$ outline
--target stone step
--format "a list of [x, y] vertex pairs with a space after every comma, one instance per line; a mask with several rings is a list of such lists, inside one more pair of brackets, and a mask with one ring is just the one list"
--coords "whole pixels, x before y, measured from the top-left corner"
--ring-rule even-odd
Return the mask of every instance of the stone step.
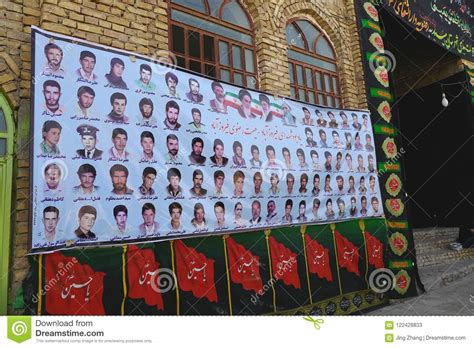
[[450, 264], [454, 263], [460, 260], [473, 259], [474, 261], [474, 248], [463, 249], [459, 251], [455, 251], [451, 250], [447, 246], [444, 248], [439, 248], [425, 253], [423, 252], [417, 253], [417, 260], [419, 268], [435, 265]]
[[421, 255], [433, 252], [434, 251], [438, 250], [442, 251], [447, 249], [450, 243], [455, 242], [455, 239], [447, 238], [449, 239], [444, 239], [427, 243], [415, 244], [415, 247], [417, 254]]
[[419, 269], [420, 277], [427, 291], [429, 291], [434, 288], [448, 285], [474, 273], [474, 257], [464, 259], [460, 259], [452, 263], [446, 264], [440, 264], [424, 267]]
[[432, 228], [414, 229], [413, 233], [415, 244], [426, 243], [434, 240], [441, 239], [451, 238], [454, 240], [458, 238], [459, 228], [455, 227], [436, 227]]

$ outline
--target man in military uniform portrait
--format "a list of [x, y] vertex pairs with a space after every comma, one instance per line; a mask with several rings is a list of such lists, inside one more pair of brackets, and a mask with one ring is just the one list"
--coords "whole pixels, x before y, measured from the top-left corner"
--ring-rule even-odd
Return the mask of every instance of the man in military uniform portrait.
[[79, 226], [74, 232], [77, 238], [82, 239], [93, 239], [97, 236], [91, 231], [94, 225], [97, 217], [97, 211], [95, 207], [87, 205], [88, 206], [83, 206], [79, 209], [78, 216], [78, 220]]
[[104, 152], [96, 148], [97, 138], [96, 133], [100, 130], [92, 125], [83, 124], [83, 125], [78, 126], [76, 130], [79, 134], [81, 138], [81, 142], [84, 147], [85, 148], [76, 150], [77, 155], [83, 159], [101, 159], [102, 153]]
[[205, 127], [205, 126], [206, 125], [201, 122], [202, 117], [201, 116], [201, 111], [197, 108], [192, 108], [191, 112], [193, 121], [188, 123], [188, 129], [192, 132], [203, 132]]
[[128, 168], [121, 164], [116, 164], [111, 167], [109, 172], [112, 182], [113, 188], [112, 193], [116, 195], [130, 195], [134, 193], [133, 189], [127, 187], [127, 181], [129, 174]]

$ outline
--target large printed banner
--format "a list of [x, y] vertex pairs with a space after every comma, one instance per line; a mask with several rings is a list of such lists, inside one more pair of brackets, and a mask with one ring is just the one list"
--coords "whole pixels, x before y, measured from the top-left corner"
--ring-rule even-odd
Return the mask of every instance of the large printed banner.
[[32, 252], [96, 244], [113, 244], [177, 238], [308, 223], [323, 223], [383, 214], [377, 173], [371, 121], [367, 111], [330, 109], [277, 98], [271, 95], [234, 86], [185, 71], [169, 68], [147, 58], [32, 28], [34, 50], [32, 151], [34, 170], [32, 174]]

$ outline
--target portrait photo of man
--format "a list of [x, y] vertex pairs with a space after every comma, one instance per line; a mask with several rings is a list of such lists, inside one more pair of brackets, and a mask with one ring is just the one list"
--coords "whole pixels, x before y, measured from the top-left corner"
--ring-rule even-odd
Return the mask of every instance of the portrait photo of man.
[[91, 125], [82, 124], [76, 128], [76, 130], [80, 136], [82, 145], [83, 145], [83, 149], [76, 150], [76, 154], [83, 159], [101, 159], [103, 153], [104, 152], [96, 148], [97, 140], [97, 133], [99, 129]]
[[291, 109], [292, 110], [290, 106], [287, 102], [283, 102], [282, 105], [283, 116], [282, 119], [283, 125], [292, 126], [296, 126], [296, 117], [291, 113]]
[[207, 222], [205, 216], [205, 211], [204, 207], [202, 203], [196, 203], [194, 206], [194, 211], [193, 216], [194, 216], [191, 221], [191, 223], [195, 228], [200, 230], [202, 229], [206, 229], [207, 227]]
[[336, 202], [337, 202], [338, 210], [338, 218], [344, 218], [346, 217], [345, 204], [344, 200], [342, 198], [338, 198]]
[[284, 215], [282, 217], [281, 222], [285, 224], [288, 224], [293, 222], [293, 217], [291, 213], [292, 211], [293, 206], [293, 202], [291, 199], [287, 199], [285, 203]]
[[304, 115], [302, 120], [302, 124], [308, 126], [312, 126], [314, 123], [311, 117], [311, 114], [309, 109], [305, 107], [302, 107], [303, 113]]
[[168, 96], [170, 97], [179, 98], [179, 95], [177, 91], [177, 85], [179, 81], [177, 76], [173, 73], [168, 71], [165, 75], [165, 81], [168, 88]]
[[42, 68], [42, 74], [48, 76], [52, 75], [60, 77], [64, 77], [66, 73], [64, 68], [61, 65], [63, 58], [63, 50], [57, 44], [49, 42], [51, 43], [46, 44], [44, 48], [44, 53], [47, 61], [46, 65]]
[[203, 173], [201, 170], [197, 169], [195, 171], [194, 169], [192, 176], [193, 186], [190, 190], [190, 194], [195, 197], [203, 197], [207, 195], [207, 190], [202, 187], [203, 183]]
[[327, 219], [334, 219], [335, 215], [335, 213], [332, 206], [332, 200], [330, 197], [326, 202], [326, 210], [325, 214]]
[[237, 202], [234, 207], [234, 219], [233, 223], [235, 227], [244, 227], [247, 223], [243, 217], [242, 214], [243, 210], [243, 206], [241, 202]]
[[319, 174], [315, 174], [313, 178], [313, 188], [311, 192], [312, 195], [315, 196], [319, 195], [320, 191], [320, 178]]
[[305, 128], [306, 141], [306, 145], [309, 147], [316, 147], [317, 145], [316, 141], [314, 141], [313, 136], [313, 131], [308, 127]]
[[350, 200], [351, 206], [349, 210], [350, 216], [353, 217], [357, 216], [358, 210], [357, 211], [356, 199], [355, 197], [351, 197]]
[[328, 111], [327, 114], [329, 118], [329, 124], [328, 124], [330, 128], [336, 128], [338, 127], [338, 123], [337, 122], [334, 113], [330, 111]]
[[379, 203], [378, 198], [374, 196], [374, 197], [371, 198], [372, 214], [374, 216], [380, 215], [381, 212], [379, 210]]
[[251, 208], [251, 219], [249, 220], [249, 224], [252, 225], [256, 225], [261, 223], [262, 219], [260, 215], [261, 213], [261, 205], [259, 201], [258, 200], [254, 200], [252, 203]]
[[85, 196], [98, 195], [99, 186], [94, 185], [97, 174], [95, 167], [90, 164], [86, 163], [79, 166], [77, 173], [79, 180], [80, 184], [73, 187], [73, 192], [77, 195]]
[[157, 172], [155, 168], [151, 167], [147, 167], [143, 169], [142, 178], [142, 184], [139, 188], [141, 195], [146, 196], [152, 196], [155, 194], [155, 190], [153, 188], [154, 183], [157, 176]]
[[123, 60], [119, 58], [115, 57], [110, 60], [110, 69], [109, 73], [105, 74], [105, 77], [107, 81], [106, 87], [122, 89], [128, 89], [126, 82], [122, 78], [125, 68], [125, 64]]
[[168, 208], [170, 217], [170, 221], [165, 228], [169, 231], [182, 231], [183, 227], [181, 223], [182, 208], [181, 204], [177, 202], [174, 202], [170, 204]]
[[337, 172], [341, 171], [342, 163], [342, 152], [338, 151], [336, 155], [336, 160], [335, 169]]
[[193, 121], [189, 123], [188, 122], [188, 127], [189, 131], [193, 132], [203, 132], [205, 129], [205, 124], [202, 123], [201, 111], [197, 108], [192, 108], [191, 112]]
[[321, 169], [321, 165], [319, 161], [319, 155], [317, 151], [315, 150], [311, 150], [310, 153], [310, 155], [312, 162], [311, 164], [313, 171], [320, 171]]
[[155, 116], [153, 116], [154, 106], [153, 101], [149, 98], [142, 98], [139, 103], [140, 117], [139, 116], [140, 121], [140, 125], [144, 126], [153, 127], [157, 126], [157, 120]]
[[366, 134], [365, 139], [366, 139], [365, 150], [369, 152], [373, 152], [374, 150], [374, 148], [372, 144], [372, 139], [370, 134]]
[[214, 172], [214, 196], [218, 197], [219, 198], [223, 196], [223, 189], [225, 177], [225, 173], [221, 170], [218, 170]]
[[327, 151], [325, 151], [324, 154], [326, 160], [325, 161], [324, 166], [326, 171], [332, 171], [332, 156], [331, 152]]
[[193, 164], [197, 164], [201, 165], [205, 163], [207, 158], [204, 156], [202, 154], [204, 147], [204, 143], [202, 139], [198, 137], [194, 137], [196, 138], [193, 138], [191, 144], [192, 150], [189, 156], [189, 161]]
[[219, 82], [215, 81], [214, 80], [211, 84], [211, 88], [213, 92], [215, 95], [215, 99], [210, 100], [210, 106], [212, 110], [212, 111], [222, 113], [227, 113], [227, 106], [225, 102], [225, 92], [222, 86]]
[[44, 109], [46, 114], [52, 116], [62, 116], [65, 112], [65, 108], [60, 103], [60, 98], [62, 94], [60, 85], [57, 81], [53, 80], [48, 80], [43, 83], [43, 95], [45, 100]]
[[342, 129], [350, 129], [350, 127], [347, 115], [342, 111], [339, 114], [341, 118], [342, 122], [341, 127], [342, 125]]
[[287, 192], [290, 196], [291, 195], [293, 194], [293, 190], [295, 181], [294, 175], [290, 173], [286, 175]]
[[160, 227], [159, 222], [155, 221], [156, 211], [155, 206], [151, 203], [145, 203], [142, 207], [142, 213], [143, 223], [138, 226], [139, 232], [141, 237], [154, 236], [159, 235], [159, 231]]
[[252, 111], [252, 98], [250, 92], [242, 88], [239, 92], [239, 99], [241, 104], [237, 110], [239, 114], [242, 118], [250, 119], [254, 119], [258, 116]]
[[352, 157], [350, 153], [346, 153], [345, 160], [346, 160], [347, 170], [348, 172], [352, 172], [354, 171], [353, 166]]
[[367, 191], [367, 189], [365, 185], [365, 177], [363, 176], [360, 177], [359, 186], [359, 193], [366, 193]]
[[148, 92], [152, 92], [156, 90], [156, 85], [151, 81], [152, 75], [152, 69], [150, 65], [146, 64], [140, 64], [139, 73], [139, 79], [135, 80], [135, 84], [140, 90]]
[[328, 173], [325, 178], [324, 191], [325, 193], [329, 193], [332, 192], [331, 183], [331, 177]]
[[349, 180], [349, 188], [347, 192], [349, 194], [354, 194], [356, 193], [355, 184], [355, 180], [353, 176], [350, 176], [348, 182]]
[[147, 161], [153, 161], [155, 160], [154, 155], [154, 149], [155, 139], [153, 134], [149, 131], [145, 131], [141, 133], [140, 138], [140, 143], [142, 147], [143, 151], [142, 152], [142, 160]]
[[375, 176], [371, 175], [369, 178], [369, 190], [370, 194], [374, 194], [377, 193], [377, 192], [375, 184]]
[[352, 134], [349, 132], [345, 132], [345, 149], [347, 150], [351, 150], [352, 148]]
[[300, 223], [307, 222], [308, 220], [306, 214], [306, 202], [303, 200], [299, 202], [298, 215], [296, 219], [297, 222]]
[[219, 201], [214, 204], [214, 212], [216, 220], [216, 229], [221, 229], [226, 227], [225, 214], [225, 206], [223, 202]]
[[361, 199], [361, 204], [360, 215], [363, 216], [367, 216], [367, 200], [366, 196], [362, 196]]
[[262, 164], [262, 162], [259, 158], [259, 149], [257, 145], [251, 145], [251, 156], [252, 156], [249, 162], [250, 162], [251, 167], [256, 168], [261, 168]]
[[342, 175], [337, 175], [336, 179], [337, 187], [337, 193], [340, 194], [344, 194], [344, 177], [343, 179]]
[[316, 110], [317, 119], [316, 122], [317, 126], [322, 127], [326, 127], [327, 125], [327, 120], [324, 119], [323, 115], [320, 110]]
[[271, 109], [271, 105], [270, 100], [268, 96], [264, 94], [259, 94], [259, 100], [262, 112], [262, 119], [266, 122], [271, 122], [273, 119], [273, 112]]
[[254, 194], [256, 195], [260, 195], [263, 193], [262, 188], [263, 178], [261, 173], [260, 172], [256, 172], [253, 176], [254, 190]]
[[182, 189], [180, 185], [181, 179], [181, 173], [178, 169], [174, 168], [170, 168], [167, 172], [167, 179], [169, 184], [167, 185], [166, 190], [168, 197], [174, 197], [172, 198], [181, 197], [182, 195]]
[[366, 168], [364, 166], [364, 160], [362, 155], [360, 153], [357, 157], [358, 166], [356, 167], [356, 171], [360, 173], [362, 173], [366, 172]]
[[374, 173], [375, 171], [375, 169], [374, 158], [372, 154], [369, 154], [367, 158], [368, 158], [368, 170], [370, 173]]
[[165, 110], [166, 116], [164, 122], [165, 129], [170, 130], [174, 130], [178, 131], [181, 126], [181, 125], [178, 121], [179, 116], [180, 108], [177, 102], [173, 100], [166, 102]]
[[283, 147], [282, 150], [282, 154], [284, 161], [286, 169], [291, 170], [293, 169], [293, 167], [292, 163], [290, 150], [286, 147]]
[[127, 182], [129, 174], [128, 168], [121, 164], [115, 164], [110, 168], [109, 173], [111, 178], [113, 189], [110, 193], [117, 195], [132, 195], [134, 191], [131, 188], [127, 187]]
[[280, 192], [280, 188], [278, 187], [279, 181], [279, 177], [277, 173], [271, 173], [270, 178], [270, 187], [268, 190], [268, 194], [271, 195], [278, 195]]
[[313, 200], [312, 211], [312, 220], [314, 221], [318, 221], [322, 219], [319, 215], [320, 201], [318, 198], [316, 198]]
[[96, 235], [91, 231], [94, 225], [97, 218], [97, 211], [95, 207], [88, 205], [81, 207], [78, 212], [78, 222], [79, 226], [74, 232], [77, 238], [81, 240], [91, 239], [95, 239]]
[[127, 144], [128, 138], [128, 134], [124, 129], [120, 128], [115, 128], [112, 133], [112, 141], [113, 145], [108, 152], [109, 160], [127, 160], [130, 154], [125, 150]]
[[331, 134], [332, 134], [333, 142], [333, 147], [338, 149], [342, 149], [344, 147], [343, 144], [340, 139], [339, 133], [337, 131], [333, 130]]
[[302, 173], [300, 177], [300, 184], [299, 193], [302, 194], [306, 194], [307, 192], [308, 176], [306, 173]]
[[358, 120], [358, 115], [355, 113], [351, 113], [352, 118], [353, 122], [352, 125], [355, 130], [360, 131], [361, 129], [361, 125]]
[[232, 161], [235, 166], [242, 167], [246, 165], [245, 159], [243, 157], [243, 147], [241, 142], [239, 141], [234, 141], [233, 146], [232, 145], [234, 156], [232, 157]]
[[326, 148], [328, 147], [327, 142], [327, 137], [326, 132], [322, 129], [320, 129], [319, 132], [320, 141], [320, 145], [322, 148]]
[[167, 163], [175, 163], [180, 162], [179, 155], [179, 141], [178, 137], [174, 134], [168, 134], [166, 138], [166, 144], [168, 152], [167, 153], [165, 157]]
[[57, 121], [51, 120], [47, 120], [49, 121], [44, 122], [42, 129], [42, 134], [43, 140], [40, 145], [41, 154], [46, 155], [61, 155], [60, 149], [58, 145], [59, 144], [62, 127]]
[[201, 103], [203, 99], [203, 95], [201, 94], [200, 93], [200, 86], [199, 82], [195, 79], [194, 78], [190, 78], [188, 82], [189, 86], [189, 90], [186, 94], [186, 98], [190, 101], [194, 102], [195, 103]]
[[265, 220], [266, 223], [269, 224], [273, 224], [278, 223], [277, 209], [276, 204], [274, 200], [269, 200], [267, 203], [267, 214]]
[[124, 93], [116, 92], [111, 95], [110, 99], [110, 103], [113, 108], [107, 116], [107, 120], [118, 123], [129, 123], [129, 118], [125, 115], [125, 111], [127, 103], [127, 99]]
[[305, 156], [304, 150], [302, 148], [298, 148], [296, 152], [298, 160], [298, 164], [300, 169], [308, 169], [309, 167], [306, 161]]
[[46, 186], [45, 187], [44, 193], [50, 196], [54, 196], [62, 194], [63, 190], [60, 184], [62, 179], [63, 171], [57, 163], [53, 162], [48, 164], [44, 169], [44, 178]]
[[87, 86], [81, 86], [77, 91], [78, 102], [77, 103], [75, 113], [76, 117], [86, 118], [87, 119], [93, 116], [91, 113], [91, 108], [93, 104], [95, 97], [95, 91], [91, 87]]
[[224, 156], [224, 145], [221, 139], [215, 139], [214, 142], [213, 147], [214, 155], [210, 157], [211, 162], [215, 165], [220, 166], [226, 166], [228, 162], [228, 158]]
[[47, 206], [43, 211], [43, 215], [42, 220], [44, 228], [42, 236], [42, 243], [50, 243], [54, 242], [58, 240], [58, 233], [57, 228], [59, 221], [59, 209], [53, 206]]
[[113, 208], [113, 213], [115, 222], [115, 226], [113, 227], [112, 232], [113, 238], [122, 238], [131, 234], [131, 229], [127, 224], [128, 214], [128, 210], [126, 206], [124, 205], [118, 205]]
[[89, 51], [85, 50], [81, 51], [79, 59], [80, 67], [76, 71], [76, 76], [80, 81], [85, 82], [92, 83], [96, 82], [98, 77], [93, 71], [95, 67], [96, 63], [96, 58], [95, 54]]
[[241, 170], [237, 170], [233, 175], [233, 181], [234, 187], [233, 196], [236, 197], [240, 197], [244, 196], [244, 192], [243, 187], [244, 187], [245, 175]]
[[266, 156], [267, 158], [267, 162], [266, 167], [270, 168], [274, 168], [278, 167], [278, 164], [276, 162], [276, 157], [275, 148], [271, 145], [267, 145], [265, 149]]

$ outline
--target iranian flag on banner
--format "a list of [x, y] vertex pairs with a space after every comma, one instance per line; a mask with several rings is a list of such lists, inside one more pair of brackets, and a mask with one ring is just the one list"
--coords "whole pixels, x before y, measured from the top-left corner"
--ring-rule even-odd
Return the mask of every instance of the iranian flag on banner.
[[45, 256], [45, 281], [49, 288], [46, 292], [45, 306], [46, 310], [49, 314], [88, 315], [105, 315], [103, 303], [103, 280], [106, 273], [100, 272], [94, 272], [90, 266], [85, 264], [80, 264], [78, 260], [74, 257], [66, 257], [60, 252], [56, 252]]
[[217, 302], [218, 300], [214, 278], [214, 260], [208, 258], [202, 253], [197, 252], [194, 248], [188, 247], [180, 240], [176, 240], [174, 243], [175, 247], [177, 276], [179, 286], [182, 291], [191, 291], [195, 297], [200, 298], [205, 297], [211, 302]]
[[245, 290], [252, 290], [257, 292], [263, 288], [262, 280], [260, 276], [259, 261], [259, 257], [252, 254], [251, 252], [241, 245], [236, 243], [230, 236], [226, 240], [227, 250], [229, 257], [229, 264], [230, 274], [232, 282], [242, 285]]
[[306, 249], [307, 255], [308, 268], [310, 273], [318, 274], [316, 275], [322, 279], [327, 279], [327, 281], [332, 282], [333, 280], [331, 269], [330, 267], [329, 250], [323, 246], [306, 234], [304, 238], [305, 238]]
[[144, 299], [146, 304], [150, 306], [155, 306], [159, 311], [164, 309], [163, 299], [158, 287], [159, 283], [158, 275], [160, 264], [156, 261], [153, 249], [141, 249], [134, 245], [128, 246], [127, 255], [128, 287], [128, 297], [135, 299]]
[[[226, 92], [225, 95], [225, 102], [224, 102], [226, 106], [231, 107], [237, 109], [241, 106], [241, 102], [239, 98], [238, 94], [231, 92]], [[252, 99], [251, 104], [251, 112], [260, 117], [262, 116], [262, 111], [261, 109], [259, 100], [255, 99]]]
[[346, 238], [341, 235], [338, 231], [335, 231], [335, 237], [337, 249], [338, 261], [340, 268], [346, 268], [348, 272], [354, 273], [358, 276], [360, 276], [359, 265], [358, 266], [359, 260], [359, 255], [358, 248]]
[[297, 289], [301, 289], [300, 281], [297, 269], [297, 254], [293, 252], [288, 248], [281, 243], [277, 242], [273, 236], [270, 236], [269, 239], [270, 253], [272, 265], [273, 273], [275, 279], [282, 279], [285, 285], [292, 285]]
[[368, 262], [372, 265], [377, 268], [384, 268], [383, 253], [383, 244], [378, 239], [371, 235], [368, 231], [364, 231], [366, 241], [368, 256]]
[[273, 116], [275, 116], [279, 118], [281, 118], [283, 117], [283, 113], [282, 106], [278, 104], [274, 103], [271, 103], [270, 108], [272, 112]]

